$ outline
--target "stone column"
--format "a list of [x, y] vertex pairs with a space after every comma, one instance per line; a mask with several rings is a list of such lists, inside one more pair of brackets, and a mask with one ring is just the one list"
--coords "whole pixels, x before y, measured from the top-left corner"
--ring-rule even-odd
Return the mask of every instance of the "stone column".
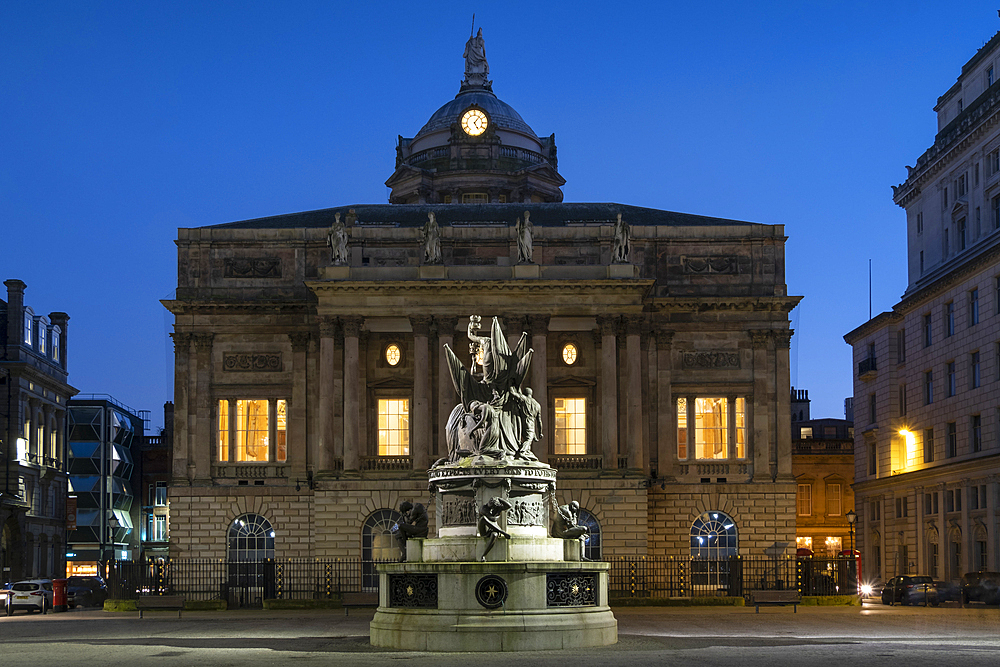
[[195, 436], [189, 461], [189, 471], [193, 460], [194, 466], [192, 481], [198, 480], [205, 484], [212, 478], [211, 468], [213, 436], [214, 432], [212, 415], [217, 414], [212, 405], [211, 383], [212, 377], [212, 354], [214, 333], [203, 333], [194, 335], [195, 351], [196, 398], [193, 402], [196, 406]]
[[170, 334], [174, 344], [175, 359], [173, 435], [174, 439], [172, 450], [172, 484], [179, 485], [187, 485], [190, 481], [187, 476], [189, 442], [188, 431], [188, 380], [190, 349], [192, 338], [190, 334], [174, 332]]
[[[753, 354], [753, 410], [752, 439], [754, 471], [753, 481], [758, 483], [770, 481], [773, 475], [772, 466], [771, 433], [772, 429], [769, 420], [771, 409], [769, 402], [768, 381], [768, 348], [771, 336], [767, 330], [755, 330], [749, 332]], [[693, 424], [689, 424], [689, 434], [692, 433]]]
[[288, 481], [306, 477], [306, 451], [308, 440], [307, 434], [308, 410], [307, 353], [311, 335], [307, 332], [292, 332], [288, 334], [292, 350], [292, 390], [290, 400], [287, 406], [286, 441], [287, 464], [289, 469]]
[[41, 462], [45, 465], [51, 465], [51, 459], [56, 459], [56, 453], [52, 444], [52, 436], [54, 432], [52, 423], [54, 412], [54, 407], [50, 405], [42, 405], [42, 417], [43, 433], [42, 437], [43, 441], [39, 451], [42, 456]]
[[628, 466], [630, 470], [648, 469], [648, 460], [644, 462], [641, 456], [643, 440], [642, 417], [641, 347], [640, 333], [644, 318], [640, 315], [630, 315], [624, 317], [626, 333], [627, 396], [626, 413], [627, 426], [626, 431]]
[[[522, 315], [504, 315], [501, 319], [505, 332], [509, 347], [514, 350], [526, 328], [526, 318]], [[516, 258], [516, 242], [514, 252]], [[488, 331], [485, 335], [489, 336]]]
[[456, 318], [436, 318], [435, 322], [437, 329], [437, 356], [438, 360], [437, 381], [438, 425], [436, 441], [432, 443], [430, 450], [435, 453], [436, 458], [447, 455], [446, 432], [447, 420], [458, 401], [451, 378], [446, 356], [444, 352], [445, 344], [454, 349], [454, 333], [457, 322]]
[[308, 463], [315, 471], [326, 471], [332, 469], [334, 459], [343, 457], [343, 451], [334, 451], [334, 382], [336, 318], [327, 316], [319, 316], [320, 350], [318, 399], [318, 438], [310, 444]]
[[359, 385], [360, 378], [359, 369], [359, 337], [363, 321], [362, 317], [347, 317], [342, 319], [344, 340], [344, 472], [357, 472], [360, 467], [360, 457], [364, 446], [360, 441], [360, 420], [364, 418], [360, 413], [360, 400], [359, 393], [362, 389]]
[[529, 327], [531, 334], [531, 346], [533, 353], [531, 364], [531, 376], [530, 385], [534, 399], [541, 405], [542, 427], [542, 432], [537, 434], [540, 439], [533, 444], [533, 452], [540, 462], [546, 463], [549, 444], [544, 434], [553, 432], [548, 422], [550, 414], [547, 395], [547, 333], [550, 316], [544, 315], [531, 315], [529, 319]]
[[793, 481], [792, 464], [790, 387], [790, 343], [793, 334], [792, 330], [774, 332], [775, 348], [775, 380], [774, 387], [776, 394], [776, 412], [775, 435], [774, 439], [777, 449], [777, 481]]
[[998, 545], [998, 536], [1000, 532], [998, 524], [997, 507], [998, 475], [990, 475], [987, 480], [986, 518], [988, 565], [990, 571], [1000, 571], [1000, 545]]
[[411, 459], [413, 471], [424, 472], [430, 467], [429, 454], [431, 431], [430, 369], [428, 340], [432, 318], [428, 316], [414, 316], [409, 318], [413, 332], [414, 348], [413, 405], [411, 422], [412, 426]]
[[960, 487], [956, 490], [956, 494], [960, 493], [962, 497], [961, 516], [961, 533], [962, 557], [960, 562], [963, 573], [978, 570], [978, 568], [972, 566], [973, 558], [973, 546], [975, 542], [973, 527], [970, 518], [970, 480], [967, 478], [961, 480]]
[[914, 492], [916, 502], [914, 510], [916, 543], [916, 549], [915, 560], [918, 572], [927, 572], [934, 576], [934, 574], [929, 572], [930, 561], [929, 554], [926, 543], [924, 512], [924, 500], [926, 489], [922, 487], [915, 487]]
[[938, 556], [941, 563], [941, 578], [947, 580], [962, 576], [963, 573], [954, 573], [952, 570], [951, 558], [950, 537], [947, 520], [947, 500], [946, 502], [947, 486], [944, 482], [938, 485], [939, 502], [938, 525]]
[[601, 450], [603, 458], [603, 468], [605, 472], [617, 471], [618, 466], [618, 429], [617, 406], [617, 387], [619, 379], [617, 372], [617, 343], [616, 332], [619, 318], [612, 316], [603, 316], [598, 318], [598, 325], [601, 336], [602, 432]]
[[678, 463], [676, 438], [677, 432], [676, 407], [671, 385], [672, 360], [671, 356], [674, 331], [658, 331], [655, 333], [657, 360], [656, 382], [657, 390], [657, 477], [668, 479], [676, 476]]

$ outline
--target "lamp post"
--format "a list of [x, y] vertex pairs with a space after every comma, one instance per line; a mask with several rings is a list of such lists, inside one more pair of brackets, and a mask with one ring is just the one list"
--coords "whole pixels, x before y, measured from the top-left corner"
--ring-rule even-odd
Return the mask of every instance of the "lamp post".
[[857, 514], [853, 509], [846, 512], [846, 518], [849, 526], [850, 540], [850, 546], [852, 557], [854, 556], [854, 525], [857, 519]]

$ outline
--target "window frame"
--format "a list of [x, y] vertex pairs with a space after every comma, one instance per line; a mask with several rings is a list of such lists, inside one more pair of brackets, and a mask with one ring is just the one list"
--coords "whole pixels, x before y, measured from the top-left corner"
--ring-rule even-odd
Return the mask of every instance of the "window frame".
[[[408, 457], [412, 455], [413, 428], [412, 419], [412, 396], [408, 393], [395, 395], [384, 394], [375, 397], [375, 403], [374, 454], [380, 458], [397, 458]], [[388, 406], [389, 402], [394, 403], [405, 402], [406, 412], [385, 413], [387, 425], [391, 417], [397, 417], [397, 421], [405, 420], [406, 428], [382, 428], [383, 402]], [[383, 431], [387, 434], [394, 433], [406, 434], [399, 443], [394, 444], [389, 442], [385, 443], [385, 449], [383, 449]], [[400, 450], [393, 453], [392, 448]]]
[[[590, 439], [587, 432], [589, 427], [589, 402], [586, 396], [571, 392], [570, 395], [557, 394], [552, 397], [552, 453], [556, 456], [587, 456]], [[582, 412], [566, 412], [562, 414], [578, 417], [582, 415], [583, 422], [582, 426], [575, 425], [560, 427], [560, 412], [558, 406], [559, 401], [574, 403], [572, 404], [582, 403]], [[568, 451], [569, 441], [563, 444], [567, 451], [559, 452], [560, 443], [559, 433], [570, 433], [583, 434], [583, 451]], [[579, 446], [579, 442], [574, 440], [573, 447]]]
[[[806, 517], [812, 516], [812, 483], [799, 483], [797, 488], [796, 507], [796, 515]], [[802, 511], [804, 507], [806, 511]]]

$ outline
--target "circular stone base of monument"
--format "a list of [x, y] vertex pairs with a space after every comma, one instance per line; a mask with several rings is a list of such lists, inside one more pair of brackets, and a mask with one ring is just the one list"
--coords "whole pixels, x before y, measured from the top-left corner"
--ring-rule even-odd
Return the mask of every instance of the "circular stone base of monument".
[[497, 562], [491, 563], [402, 563], [380, 564], [380, 605], [370, 625], [371, 643], [376, 646], [409, 650], [452, 652], [512, 651], [567, 649], [609, 645], [617, 642], [617, 622], [607, 603], [608, 563]]

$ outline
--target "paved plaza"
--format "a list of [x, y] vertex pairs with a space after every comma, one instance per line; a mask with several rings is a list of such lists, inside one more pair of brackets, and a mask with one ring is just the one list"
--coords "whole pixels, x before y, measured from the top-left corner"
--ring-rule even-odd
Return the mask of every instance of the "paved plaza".
[[836, 607], [762, 608], [758, 615], [753, 608], [614, 608], [619, 624], [619, 642], [615, 646], [587, 650], [577, 654], [566, 651], [495, 654], [427, 654], [377, 649], [368, 644], [368, 624], [374, 612], [365, 609], [344, 617], [343, 611], [278, 611], [186, 612], [180, 620], [173, 612], [148, 612], [141, 622], [135, 613], [113, 614], [95, 610], [74, 610], [61, 614], [0, 616], [0, 654], [4, 667], [46, 664], [81, 665], [161, 665], [165, 667], [188, 665], [377, 665], [401, 662], [438, 667], [453, 665], [552, 665], [594, 666], [679, 665], [815, 665], [820, 663], [882, 665], [996, 665], [1000, 655], [1000, 609], [981, 607], [915, 608], [875, 604], [859, 607]]

